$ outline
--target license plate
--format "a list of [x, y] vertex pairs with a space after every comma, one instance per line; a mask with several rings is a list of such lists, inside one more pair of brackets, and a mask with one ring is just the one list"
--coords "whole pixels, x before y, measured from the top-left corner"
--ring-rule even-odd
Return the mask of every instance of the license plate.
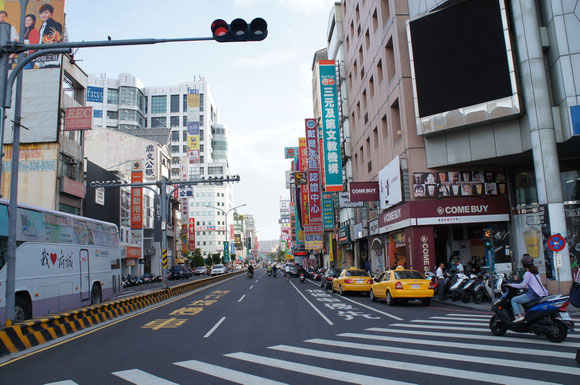
[[412, 289], [420, 289], [420, 285], [418, 284], [413, 284], [411, 285]]
[[571, 319], [568, 313], [567, 312], [564, 312], [560, 313], [561, 318], [566, 321], [570, 321]]
[[362, 280], [357, 280], [356, 282], [360, 284], [364, 283], [366, 281]]

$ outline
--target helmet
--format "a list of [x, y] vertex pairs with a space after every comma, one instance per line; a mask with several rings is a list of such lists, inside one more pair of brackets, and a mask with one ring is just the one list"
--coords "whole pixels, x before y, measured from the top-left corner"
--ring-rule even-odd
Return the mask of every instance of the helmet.
[[533, 258], [527, 254], [525, 254], [521, 259], [521, 261], [522, 265], [526, 266], [533, 265]]

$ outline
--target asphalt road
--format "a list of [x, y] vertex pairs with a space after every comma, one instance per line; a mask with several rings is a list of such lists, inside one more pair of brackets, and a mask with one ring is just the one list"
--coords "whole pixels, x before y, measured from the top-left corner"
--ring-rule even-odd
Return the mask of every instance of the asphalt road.
[[514, 384], [578, 384], [580, 369], [574, 359], [580, 340], [580, 335], [571, 335], [564, 343], [556, 344], [540, 337], [510, 333], [503, 337], [492, 336], [487, 327], [489, 313], [442, 304], [425, 307], [420, 302], [390, 307], [383, 302], [373, 303], [366, 296], [352, 295], [343, 297], [322, 290], [312, 282], [299, 283], [298, 279], [271, 278], [260, 268], [252, 281], [244, 275], [232, 278], [126, 317], [61, 340], [52, 345], [9, 357], [0, 363], [0, 384], [57, 384], [61, 385], [114, 384], [166, 385], [175, 384], [272, 384], [281, 383], [304, 384], [393, 384], [398, 383], [443, 384], [505, 383]]

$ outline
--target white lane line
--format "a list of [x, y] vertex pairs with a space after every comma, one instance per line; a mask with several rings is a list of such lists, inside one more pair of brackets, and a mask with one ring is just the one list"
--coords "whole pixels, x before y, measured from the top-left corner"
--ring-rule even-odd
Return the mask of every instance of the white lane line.
[[433, 316], [428, 318], [433, 319], [447, 320], [454, 321], [468, 321], [470, 322], [465, 322], [465, 324], [469, 324], [471, 322], [488, 322], [490, 317], [486, 317], [489, 319], [475, 318], [467, 318], [457, 317], [437, 316]]
[[281, 345], [269, 347], [271, 349], [313, 357], [323, 357], [327, 359], [349, 362], [357, 362], [366, 365], [375, 366], [385, 368], [423, 373], [432, 373], [449, 377], [483, 381], [501, 384], [518, 384], [525, 385], [530, 384], [543, 385], [554, 384], [551, 382], [537, 381], [530, 379], [487, 373], [478, 372], [470, 370], [455, 369], [429, 365], [412, 363], [401, 361], [382, 359], [365, 356], [361, 356], [304, 348]]
[[224, 315], [216, 324], [215, 324], [213, 328], [208, 331], [204, 336], [204, 338], [206, 338], [210, 337], [213, 332], [217, 329], [226, 318]]
[[470, 314], [450, 313], [452, 314], [447, 314], [447, 316], [464, 317], [477, 317], [486, 318], [490, 318], [493, 314], [486, 315]]
[[326, 317], [320, 310], [313, 305], [303, 293], [301, 293], [299, 289], [291, 282], [290, 283], [296, 290], [304, 299], [320, 316], [331, 326], [335, 325], [334, 324], [331, 320]]
[[387, 385], [400, 384], [410, 384], [405, 382], [389, 380], [382, 378], [363, 375], [336, 370], [327, 369], [315, 366], [297, 363], [246, 353], [239, 352], [235, 353], [225, 354], [226, 357], [247, 361], [255, 364], [259, 364], [282, 369], [289, 370], [301, 373], [307, 373], [314, 376], [335, 380], [339, 379], [341, 381], [359, 384], [366, 384], [370, 385], [383, 384]]
[[[367, 331], [371, 331], [391, 333], [412, 334], [418, 334], [450, 338], [473, 339], [487, 341], [510, 342], [516, 342], [526, 344], [534, 344], [547, 345], [553, 347], [567, 346], [570, 347], [577, 347], [577, 343], [565, 342], [561, 342], [556, 345], [552, 342], [542, 339], [537, 338], [494, 336], [490, 334], [488, 335], [481, 334], [477, 335], [471, 334], [461, 334], [457, 333], [451, 334], [447, 332], [443, 333], [435, 332], [425, 332], [421, 330], [402, 330], [379, 328], [368, 328]], [[457, 330], [460, 328], [454, 327], [431, 327], [431, 325], [408, 325], [413, 328], [432, 329]], [[407, 325], [401, 324], [393, 324], [388, 326], [406, 327]]]
[[242, 297], [237, 301], [240, 302], [244, 299], [244, 298], [246, 295], [242, 295]]
[[180, 385], [175, 383], [153, 375], [138, 369], [133, 369], [121, 371], [111, 373], [116, 376], [134, 384], [141, 385]]
[[259, 279], [254, 281], [256, 282], [254, 283], [258, 283]]
[[[476, 356], [471, 354], [467, 355], [438, 352], [436, 356], [440, 359], [452, 360], [468, 362], [476, 362], [479, 364], [487, 364], [499, 366], [516, 367], [526, 369], [556, 372], [566, 374], [580, 375], [580, 368], [548, 364], [543, 363], [541, 364], [530, 362], [513, 360], [499, 359], [481, 356]], [[401, 348], [390, 346], [356, 343], [323, 339], [311, 339], [304, 342], [324, 345], [334, 347], [365, 350], [371, 351], [427, 357], [431, 358], [435, 355], [432, 350], [426, 350]]]
[[472, 322], [449, 321], [431, 320], [413, 320], [410, 322], [419, 323], [430, 323], [435, 324], [456, 325], [466, 325], [483, 326], [488, 324], [489, 322], [488, 321]]
[[[515, 348], [502, 346], [484, 345], [465, 343], [449, 342], [437, 340], [417, 339], [373, 335], [357, 333], [342, 333], [337, 336], [344, 337], [366, 339], [374, 341], [381, 341], [398, 342], [410, 344], [414, 344], [434, 346], [442, 346], [454, 348], [465, 349], [488, 351], [492, 351], [504, 353], [510, 353], [526, 355], [534, 355], [544, 357], [549, 356], [558, 358], [575, 359], [575, 353], [569, 353], [541, 350], [537, 350], [526, 348]], [[417, 337], [417, 332], [412, 334]], [[435, 353], [433, 353], [433, 357], [436, 357]]]
[[250, 290], [253, 289], [254, 285], [251, 285], [253, 286], [250, 286], [249, 290], [250, 288]]
[[176, 365], [193, 370], [219, 378], [240, 384], [257, 385], [272, 385], [285, 384], [280, 382], [275, 381], [230, 369], [194, 360], [186, 361], [174, 363]]
[[365, 305], [361, 303], [348, 298], [343, 296], [338, 296], [338, 297], [346, 300], [356, 304], [360, 306], [376, 312], [383, 315], [387, 316], [399, 321], [403, 321], [404, 319], [385, 312], [376, 309], [370, 306]]
[[78, 385], [77, 383], [70, 380], [64, 380], [66, 381], [62, 381], [50, 383], [44, 384], [45, 385]]

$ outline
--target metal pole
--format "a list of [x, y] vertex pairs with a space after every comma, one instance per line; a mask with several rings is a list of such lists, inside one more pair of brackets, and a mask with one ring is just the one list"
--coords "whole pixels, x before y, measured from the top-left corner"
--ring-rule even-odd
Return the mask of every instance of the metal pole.
[[167, 272], [167, 221], [168, 207], [166, 207], [166, 201], [168, 201], [166, 195], [166, 178], [162, 176], [159, 187], [160, 189], [159, 196], [160, 194], [161, 214], [162, 242], [162, 265], [163, 287], [164, 289], [168, 289]]
[[[16, 251], [17, 204], [19, 154], [20, 140], [22, 85], [22, 72], [20, 71], [17, 78], [16, 89], [14, 115], [14, 131], [13, 136], [10, 193], [9, 212], [9, 223], [7, 249], [6, 311], [6, 325], [12, 324], [15, 318], [15, 273]], [[24, 22], [28, 0], [20, 0], [21, 11], [20, 16], [20, 29], [19, 40], [23, 43], [24, 37]]]
[[[5, 118], [6, 120], [4, 104], [5, 106], [5, 94], [1, 91], [5, 89], [7, 81], [9, 68], [9, 55], [5, 53], [0, 56], [0, 128], [0, 197], [2, 197], [2, 161], [4, 154], [4, 136]], [[9, 42], [10, 32], [10, 24], [1, 21], [0, 26], [0, 45], [3, 46]]]

